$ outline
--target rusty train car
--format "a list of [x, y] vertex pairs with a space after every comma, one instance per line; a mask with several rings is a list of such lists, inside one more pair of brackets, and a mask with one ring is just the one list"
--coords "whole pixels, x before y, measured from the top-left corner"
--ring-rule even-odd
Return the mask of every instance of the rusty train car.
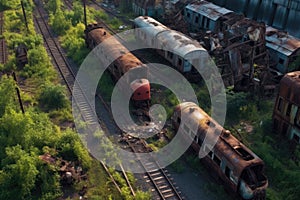
[[[199, 156], [201, 151], [206, 153], [202, 160], [215, 177], [221, 180], [227, 190], [236, 194], [243, 199], [265, 199], [266, 189], [268, 186], [268, 181], [264, 173], [264, 162], [253, 152], [233, 136], [230, 131], [226, 130], [221, 126], [193, 102], [184, 102], [176, 106], [174, 113], [172, 117], [172, 123], [176, 130], [180, 129], [184, 135], [184, 138], [188, 141], [192, 141], [192, 147]], [[215, 145], [211, 147], [205, 139], [207, 137], [215, 137], [217, 130], [220, 134]]]
[[273, 115], [273, 125], [274, 131], [278, 133], [286, 136], [297, 144], [300, 143], [300, 71], [296, 71], [288, 73], [282, 78], [280, 82], [279, 91], [274, 108]]
[[192, 39], [180, 32], [170, 29], [154, 19], [148, 16], [140, 16], [134, 19], [135, 35], [137, 39], [143, 42], [148, 46], [156, 49], [159, 54], [173, 65], [175, 69], [186, 76], [191, 80], [195, 80], [199, 78], [199, 75], [196, 70], [195, 66], [203, 66], [205, 62], [209, 60], [209, 56], [207, 51], [197, 41]]
[[[127, 77], [124, 84], [130, 87], [132, 94], [131, 98], [136, 106], [140, 106], [149, 105], [150, 97], [150, 84], [148, 78], [148, 67], [144, 64], [136, 57], [122, 44], [115, 38], [113, 38], [109, 32], [104, 28], [98, 24], [89, 24], [85, 30], [85, 38], [87, 46], [91, 49], [95, 48], [99, 44], [109, 38], [109, 45], [101, 45], [101, 49], [98, 49], [97, 52], [103, 61], [105, 63], [109, 63], [108, 69], [111, 74], [116, 81], [120, 79], [125, 73], [132, 72]], [[121, 90], [125, 90], [129, 87], [120, 88]], [[138, 77], [133, 75], [138, 73]]]

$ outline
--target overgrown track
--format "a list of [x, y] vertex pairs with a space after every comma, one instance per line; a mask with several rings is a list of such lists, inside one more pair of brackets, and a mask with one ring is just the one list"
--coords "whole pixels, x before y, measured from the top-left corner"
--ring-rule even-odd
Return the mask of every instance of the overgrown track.
[[67, 87], [70, 95], [72, 94], [72, 88], [74, 84], [75, 77], [65, 56], [59, 45], [58, 45], [56, 40], [53, 36], [47, 24], [45, 11], [38, 6], [37, 6], [34, 12], [34, 22], [38, 33], [40, 33], [43, 37], [44, 41], [44, 45], [46, 49], [49, 56], [50, 54], [52, 63], [56, 69], [60, 72], [60, 75]]
[[[0, 38], [1, 42], [0, 53], [1, 58], [0, 59], [0, 63], [4, 64], [5, 63], [7, 62], [7, 48], [6, 43], [4, 38]], [[3, 37], [4, 27], [4, 21], [3, 12], [0, 12], [0, 36]]]
[[[156, 161], [155, 159], [146, 163], [143, 162], [137, 158], [145, 171], [147, 171], [145, 176], [143, 177], [145, 178], [147, 182], [151, 182], [157, 194], [154, 198], [158, 199], [169, 200], [182, 200], [184, 199], [175, 184], [172, 180], [171, 176], [166, 169], [162, 169]], [[145, 144], [144, 140], [133, 138], [126, 140], [127, 143], [131, 149], [134, 153], [143, 152], [149, 152], [149, 148], [146, 148], [147, 144]]]
[[[113, 123], [109, 117], [110, 115], [107, 110], [107, 106], [101, 97], [97, 94], [98, 99], [102, 100], [98, 103], [97, 101], [98, 109], [98, 113], [100, 112], [101, 118], [101, 122], [98, 118], [97, 115], [87, 99], [87, 98], [84, 92], [85, 88], [77, 83], [75, 73], [69, 63], [58, 42], [56, 41], [51, 32], [47, 22], [45, 19], [47, 15], [44, 9], [37, 6], [34, 17], [35, 23], [38, 30], [43, 36], [46, 48], [49, 55], [51, 56], [53, 65], [55, 66], [60, 73], [61, 78], [62, 78], [67, 86], [69, 92], [75, 100], [77, 107], [80, 111], [82, 120], [87, 123], [90, 127], [97, 126], [98, 122], [100, 123], [102, 128], [104, 128], [106, 132], [117, 132], [118, 128]], [[108, 175], [109, 176], [119, 192], [121, 193], [121, 189], [104, 163], [100, 162]], [[124, 170], [122, 172], [125, 179], [130, 189], [133, 196], [136, 196]], [[78, 87], [74, 87], [76, 96], [72, 92], [73, 86], [76, 81]], [[66, 5], [71, 9], [73, 4]], [[64, 1], [67, 2], [71, 3], [68, 1]]]
[[[148, 163], [143, 163], [143, 162], [139, 160], [142, 167], [147, 171], [144, 177], [144, 178], [148, 179], [146, 181], [151, 183], [153, 187], [152, 191], [155, 196], [156, 199], [171, 200], [180, 200], [184, 199], [180, 192], [179, 191], [178, 187], [175, 186], [173, 182], [170, 174], [168, 174], [167, 170], [160, 167], [157, 162], [153, 159], [153, 161]], [[138, 153], [142, 152], [145, 153], [149, 152], [149, 147], [148, 149], [147, 145], [144, 140], [138, 139], [134, 139], [132, 140], [126, 140], [126, 141], [133, 152]], [[107, 25], [104, 21], [100, 21], [101, 25], [115, 35], [116, 35], [116, 32]], [[117, 35], [118, 38], [122, 40], [122, 38], [121, 38]], [[92, 2], [94, 2], [95, 3], [96, 2], [92, 0]], [[98, 4], [97, 5], [99, 8]], [[143, 62], [145, 61], [144, 59]], [[150, 66], [153, 67], [155, 66]], [[155, 169], [157, 170], [152, 170]]]

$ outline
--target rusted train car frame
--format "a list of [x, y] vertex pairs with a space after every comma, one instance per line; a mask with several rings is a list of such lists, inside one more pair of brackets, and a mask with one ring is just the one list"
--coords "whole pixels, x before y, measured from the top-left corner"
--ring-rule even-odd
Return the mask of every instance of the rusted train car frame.
[[300, 143], [300, 71], [296, 71], [288, 73], [284, 76], [280, 82], [279, 91], [274, 108], [273, 115], [273, 125], [274, 131], [285, 136], [286, 136], [297, 144]]
[[[216, 175], [216, 178], [221, 179], [227, 189], [239, 195], [244, 199], [265, 199], [266, 189], [268, 185], [268, 181], [264, 173], [264, 162], [254, 153], [232, 135], [231, 135], [230, 131], [226, 130], [222, 127], [199, 107], [195, 103], [189, 102], [184, 102], [177, 106], [172, 117], [172, 122], [176, 129], [180, 129], [188, 141], [192, 141], [192, 148], [200, 155], [200, 150], [207, 153], [207, 154], [202, 160], [204, 164], [212, 171], [212, 174]], [[215, 135], [218, 130], [221, 134], [216, 143], [213, 147], [203, 142], [205, 137], [216, 137]], [[180, 116], [185, 116], [188, 120], [182, 121]], [[196, 124], [197, 129], [194, 129]]]
[[[101, 45], [95, 53], [101, 57], [106, 59], [104, 63], [109, 63], [108, 69], [112, 75], [115, 80], [119, 80], [123, 75], [131, 70], [137, 70], [132, 72], [122, 84], [120, 90], [124, 91], [128, 90], [128, 85], [132, 91], [132, 98], [136, 106], [142, 106], [146, 103], [147, 106], [149, 106], [150, 96], [150, 84], [147, 78], [148, 76], [148, 68], [136, 57], [125, 47], [116, 39], [104, 28], [97, 24], [88, 24], [85, 31], [86, 43], [88, 47], [92, 49], [109, 38], [109, 44]], [[138, 76], [143, 76], [142, 78], [140, 77], [139, 78], [134, 76], [134, 72], [138, 72]]]

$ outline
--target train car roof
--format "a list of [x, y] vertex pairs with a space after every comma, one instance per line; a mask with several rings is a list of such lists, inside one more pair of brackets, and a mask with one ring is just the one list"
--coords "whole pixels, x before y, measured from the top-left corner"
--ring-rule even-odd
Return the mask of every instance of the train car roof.
[[300, 106], [300, 71], [297, 71], [288, 73], [281, 79], [280, 84], [280, 96], [290, 98], [289, 100], [293, 103]]
[[[196, 104], [192, 102], [185, 102], [180, 104], [176, 107], [176, 111], [181, 111], [184, 115], [188, 117], [189, 121], [193, 123], [198, 123], [202, 128], [207, 129], [210, 127], [215, 127], [220, 130], [221, 134], [217, 142], [213, 148], [221, 153], [227, 160], [232, 166], [232, 168], [235, 168], [236, 173], [241, 174], [243, 169], [248, 166], [257, 164], [261, 164], [264, 162], [260, 158], [243, 144], [228, 131], [221, 126]], [[207, 134], [213, 134], [216, 132], [207, 131]], [[207, 138], [211, 135], [206, 135]], [[212, 137], [216, 136], [211, 136]]]
[[163, 49], [170, 50], [174, 51], [174, 53], [184, 58], [190, 53], [198, 51], [206, 51], [197, 41], [192, 39], [181, 33], [173, 30], [170, 30], [159, 33], [157, 36], [157, 40], [161, 43]]
[[160, 27], [165, 29], [169, 29], [169, 28], [159, 22], [151, 17], [147, 16], [140, 16], [134, 19], [134, 23], [138, 25], [138, 26], [142, 28], [143, 27]]
[[299, 39], [292, 36], [287, 33], [274, 28], [270, 26], [267, 26], [266, 29], [266, 46], [270, 48], [287, 56], [290, 56], [300, 48], [300, 41]]
[[216, 21], [217, 20], [221, 17], [229, 13], [230, 13], [234, 12], [223, 7], [218, 6], [212, 3], [202, 0], [203, 1], [199, 1], [192, 3], [188, 4], [185, 8], [193, 11], [212, 20]]
[[128, 70], [132, 68], [141, 67], [143, 64], [140, 60], [131, 53], [129, 51], [126, 47], [115, 38], [113, 38], [111, 34], [109, 34], [107, 30], [103, 28], [95, 28], [97, 29], [93, 29], [87, 33], [94, 39], [97, 44], [99, 44], [107, 39], [107, 43], [103, 43], [102, 48], [103, 46], [103, 53], [110, 57], [110, 59], [109, 59], [111, 62], [115, 60], [115, 62], [119, 62], [120, 65], [122, 63], [123, 68], [122, 69], [124, 73], [128, 71]]
[[145, 28], [144, 31], [148, 32], [148, 35], [150, 35], [154, 38], [157, 34], [163, 31], [169, 30], [169, 28], [152, 18], [147, 16], [140, 16], [136, 18], [135, 17], [134, 23], [140, 28]]

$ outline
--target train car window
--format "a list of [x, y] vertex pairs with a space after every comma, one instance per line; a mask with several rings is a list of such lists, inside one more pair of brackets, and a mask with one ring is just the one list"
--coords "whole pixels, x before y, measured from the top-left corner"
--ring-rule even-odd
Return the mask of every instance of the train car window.
[[182, 59], [180, 58], [178, 58], [178, 66], [182, 66]]
[[199, 16], [196, 16], [195, 19], [195, 23], [198, 23], [199, 21]]
[[213, 156], [213, 152], [209, 150], [211, 149], [207, 148], [209, 147], [205, 145], [204, 150], [207, 154], [208, 152], [208, 155], [211, 159]]
[[283, 107], [283, 99], [280, 97], [279, 97], [277, 106], [277, 110], [281, 112]]
[[167, 57], [171, 59], [173, 58], [173, 53], [168, 51], [167, 53]]
[[289, 117], [291, 113], [292, 104], [290, 103], [289, 102], [286, 112], [286, 116], [288, 116]]
[[190, 18], [190, 14], [191, 13], [187, 12], [187, 17]]
[[216, 156], [218, 155], [214, 154], [214, 158], [213, 159], [215, 163], [219, 166], [220, 166], [221, 162], [221, 160]]
[[293, 136], [293, 140], [295, 140], [298, 144], [300, 140], [300, 137], [298, 135], [294, 134]]
[[201, 146], [203, 142], [203, 141], [199, 136], [198, 141], [198, 145]]
[[279, 62], [280, 64], [284, 64], [284, 59], [280, 58], [279, 57]]
[[206, 28], [209, 29], [210, 21], [207, 17], [206, 26]]
[[177, 119], [177, 123], [180, 124], [181, 122], [181, 120], [179, 116]]
[[198, 137], [196, 135], [194, 138], [194, 142], [198, 143]]
[[225, 168], [225, 174], [227, 178], [230, 178], [231, 169], [227, 166]]
[[213, 156], [213, 152], [211, 150], [208, 154], [211, 159]]

